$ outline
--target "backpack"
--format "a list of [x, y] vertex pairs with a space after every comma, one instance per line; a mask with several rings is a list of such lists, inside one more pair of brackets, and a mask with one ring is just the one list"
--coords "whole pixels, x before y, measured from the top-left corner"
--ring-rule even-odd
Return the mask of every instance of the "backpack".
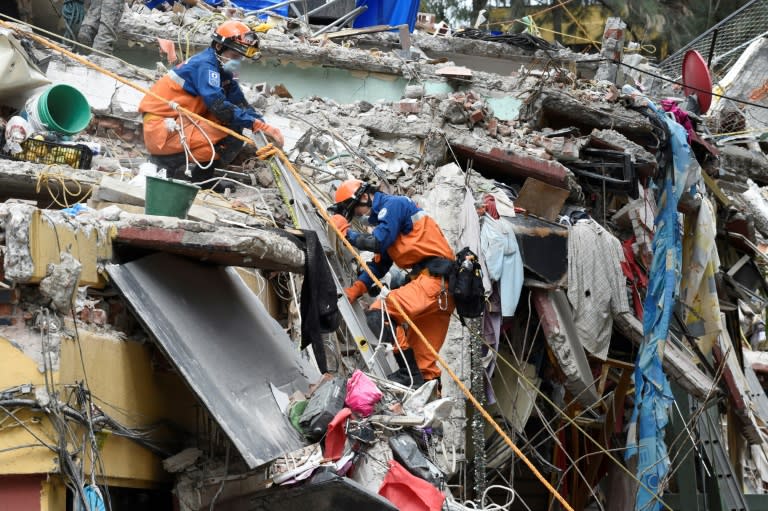
[[453, 295], [456, 311], [462, 318], [475, 318], [481, 316], [485, 307], [485, 293], [483, 285], [482, 272], [478, 257], [467, 247], [457, 253], [452, 273], [450, 277], [448, 290]]

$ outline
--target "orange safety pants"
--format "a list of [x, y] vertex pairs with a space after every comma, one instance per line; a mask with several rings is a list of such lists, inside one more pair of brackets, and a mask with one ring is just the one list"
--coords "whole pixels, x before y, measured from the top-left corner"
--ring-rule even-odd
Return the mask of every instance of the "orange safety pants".
[[[226, 133], [203, 121], [192, 120], [187, 116], [183, 116], [183, 129], [187, 145], [195, 159], [204, 164], [211, 160], [216, 151], [210, 144], [216, 144], [226, 137]], [[181, 142], [179, 130], [168, 131], [163, 117], [152, 114], [144, 114], [143, 130], [145, 145], [151, 155], [163, 156], [182, 153], [184, 149]], [[219, 123], [217, 119], [211, 115], [205, 117]], [[177, 125], [182, 126], [181, 120], [177, 116], [176, 121]], [[210, 141], [206, 139], [206, 134]]]
[[[406, 329], [407, 323], [392, 302], [393, 297], [435, 350], [439, 352], [444, 342], [454, 307], [453, 299], [446, 289], [447, 283], [441, 278], [422, 273], [406, 284], [391, 291], [387, 299], [387, 309], [393, 321], [397, 322], [396, 337], [400, 349], [412, 349], [419, 368], [425, 380], [437, 379], [442, 373], [436, 363], [436, 359], [411, 327]], [[370, 307], [374, 310], [381, 310], [381, 300], [377, 299]]]

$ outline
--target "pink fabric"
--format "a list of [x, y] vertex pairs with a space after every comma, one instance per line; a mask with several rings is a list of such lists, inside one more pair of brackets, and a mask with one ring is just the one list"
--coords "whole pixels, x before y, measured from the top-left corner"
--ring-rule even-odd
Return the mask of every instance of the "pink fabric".
[[383, 396], [372, 380], [359, 370], [355, 370], [353, 374], [347, 382], [347, 390], [345, 404], [357, 415], [364, 417], [371, 415], [375, 406]]
[[500, 216], [497, 210], [496, 204], [496, 200], [494, 196], [490, 194], [486, 194], [483, 198], [484, 204], [486, 208], [486, 212], [493, 218], [499, 220]]
[[693, 125], [687, 113], [679, 107], [675, 101], [670, 99], [665, 99], [660, 102], [664, 111], [673, 113], [676, 121], [685, 128], [688, 134], [687, 140], [690, 144], [692, 134], [694, 133]]
[[385, 477], [379, 490], [379, 494], [391, 502], [401, 511], [441, 511], [445, 496], [438, 489], [426, 481], [411, 474], [395, 460], [390, 460], [389, 465], [390, 469]]

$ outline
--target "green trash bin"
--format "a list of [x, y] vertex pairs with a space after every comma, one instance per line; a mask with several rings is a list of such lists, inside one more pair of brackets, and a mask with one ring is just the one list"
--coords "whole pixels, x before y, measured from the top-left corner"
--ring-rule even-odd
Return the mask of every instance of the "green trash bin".
[[200, 188], [197, 186], [183, 181], [146, 176], [145, 213], [149, 215], [170, 216], [181, 218], [185, 218]]

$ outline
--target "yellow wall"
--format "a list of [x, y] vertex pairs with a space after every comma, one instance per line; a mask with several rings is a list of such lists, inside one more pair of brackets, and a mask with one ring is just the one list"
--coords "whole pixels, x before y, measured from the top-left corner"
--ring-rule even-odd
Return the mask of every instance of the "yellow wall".
[[40, 511], [61, 511], [66, 509], [66, 487], [61, 479], [56, 476], [50, 476], [42, 482]]
[[[54, 437], [50, 434], [50, 426], [45, 419], [43, 413], [33, 413], [21, 410], [15, 414], [19, 420], [17, 421], [7, 415], [4, 410], [0, 409], [0, 474], [23, 474], [46, 473], [57, 469], [56, 455], [50, 450], [44, 447], [26, 447], [32, 445], [39, 445], [39, 441], [23, 427], [26, 426], [36, 435], [48, 443], [52, 442]], [[43, 375], [38, 371], [37, 364], [20, 350], [4, 338], [0, 337], [0, 391], [22, 384], [31, 384], [44, 387]], [[15, 447], [19, 449], [8, 450]]]
[[[54, 376], [56, 387], [66, 393], [65, 386], [86, 379], [96, 404], [115, 420], [128, 427], [145, 427], [163, 420], [169, 420], [182, 426], [185, 431], [194, 431], [197, 401], [175, 372], [153, 368], [153, 358], [161, 358], [151, 345], [114, 339], [98, 333], [91, 333], [79, 328], [80, 344], [83, 355], [82, 363], [77, 341], [71, 338], [62, 340], [60, 370]], [[145, 448], [126, 438], [108, 434], [99, 436], [102, 460], [110, 484], [137, 487], [145, 487], [169, 479], [161, 465], [161, 459]], [[0, 474], [50, 473], [57, 469], [56, 455], [47, 449], [40, 447], [3, 451], [7, 448], [40, 443], [0, 409]], [[29, 382], [44, 388], [43, 377], [34, 361], [5, 339], [0, 337], [0, 390]], [[47, 442], [53, 442], [55, 435], [44, 413], [20, 410], [18, 416], [34, 433]], [[77, 439], [81, 438], [83, 432], [72, 425]], [[174, 435], [166, 430], [157, 432], [167, 438]], [[90, 471], [90, 461], [85, 462], [86, 472]], [[97, 466], [97, 476], [102, 474]]]

